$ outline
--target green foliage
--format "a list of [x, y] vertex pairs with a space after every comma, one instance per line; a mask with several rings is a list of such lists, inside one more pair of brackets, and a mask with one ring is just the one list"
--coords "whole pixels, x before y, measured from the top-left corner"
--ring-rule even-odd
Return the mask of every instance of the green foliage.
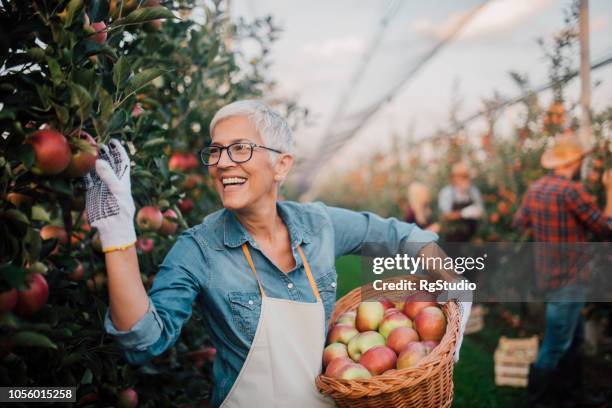
[[[151, 204], [177, 212], [181, 229], [198, 222], [219, 205], [208, 177], [200, 168], [185, 170], [169, 167], [169, 159], [175, 152], [195, 152], [209, 140], [208, 125], [216, 109], [236, 99], [259, 96], [271, 86], [261, 75], [267, 63], [266, 55], [277, 30], [269, 18], [234, 26], [229, 22], [219, 1], [197, 4], [205, 13], [205, 18], [192, 18], [193, 0], [166, 2], [128, 0], [0, 1], [0, 237], [0, 293], [12, 288], [26, 289], [29, 274], [43, 273], [49, 286], [49, 301], [40, 311], [28, 317], [13, 312], [0, 312], [0, 384], [5, 385], [76, 386], [81, 405], [95, 404], [114, 405], [119, 390], [135, 386], [143, 406], [174, 406], [207, 399], [211, 388], [210, 362], [195, 364], [187, 353], [209, 343], [200, 317], [196, 310], [174, 347], [141, 368], [126, 365], [118, 348], [103, 330], [103, 319], [108, 303], [103, 255], [95, 249], [99, 242], [83, 216], [84, 194], [82, 179], [61, 175], [43, 176], [32, 173], [36, 158], [27, 138], [41, 127], [55, 129], [65, 136], [74, 153], [82, 148], [79, 131], [90, 133], [99, 145], [115, 137], [125, 142], [132, 158], [132, 187], [137, 208]], [[149, 286], [162, 259], [177, 237], [150, 232], [138, 236], [154, 240], [151, 252], [138, 251], [144, 285]], [[236, 38], [254, 38], [261, 45], [260, 54], [249, 61], [228, 47], [230, 35]], [[63, 227], [69, 239], [40, 239], [40, 229], [48, 224]], [[191, 211], [180, 203], [192, 199], [196, 207]], [[104, 22], [104, 27], [93, 28], [93, 22]], [[84, 278], [75, 275], [82, 266]]]

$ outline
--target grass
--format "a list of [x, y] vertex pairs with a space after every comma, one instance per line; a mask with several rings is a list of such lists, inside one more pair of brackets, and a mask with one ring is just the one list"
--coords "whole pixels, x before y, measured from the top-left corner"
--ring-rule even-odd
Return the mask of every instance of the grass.
[[[494, 369], [493, 356], [499, 337], [503, 335], [515, 338], [516, 332], [507, 326], [500, 323], [496, 307], [490, 307], [491, 312], [485, 318], [485, 329], [477, 333], [465, 337], [461, 349], [460, 360], [455, 367], [454, 376], [455, 392], [453, 408], [513, 408], [525, 406], [525, 390], [505, 387], [497, 387], [494, 382]], [[338, 259], [336, 266], [338, 277], [337, 298], [340, 298], [354, 288], [361, 284], [360, 260], [358, 256], [347, 256]]]

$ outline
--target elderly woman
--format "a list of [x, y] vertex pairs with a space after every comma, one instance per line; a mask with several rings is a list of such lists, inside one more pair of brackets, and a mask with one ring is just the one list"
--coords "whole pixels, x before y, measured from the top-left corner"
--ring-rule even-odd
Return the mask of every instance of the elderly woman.
[[[202, 223], [182, 233], [165, 259], [148, 294], [142, 284], [134, 243], [137, 237], [133, 226], [134, 204], [130, 192], [129, 159], [121, 144], [115, 140], [103, 148], [94, 173], [89, 176], [87, 206], [91, 224], [98, 228], [106, 258], [110, 307], [105, 319], [105, 328], [123, 346], [128, 362], [141, 363], [161, 353], [175, 343], [196, 299], [217, 353], [213, 368], [215, 383], [212, 405], [231, 407], [269, 406], [320, 407], [334, 404], [317, 392], [314, 381], [320, 370], [326, 329], [335, 301], [337, 276], [334, 266], [337, 257], [358, 252], [366, 242], [382, 243], [386, 252], [417, 254], [424, 251], [437, 251], [436, 235], [395, 219], [383, 219], [371, 213], [358, 213], [317, 203], [278, 202], [278, 189], [293, 165], [292, 133], [286, 121], [262, 102], [247, 100], [232, 103], [219, 110], [210, 124], [211, 144], [201, 151], [201, 159], [209, 171], [224, 208], [207, 216]], [[453, 279], [449, 271], [433, 271], [440, 276]]]

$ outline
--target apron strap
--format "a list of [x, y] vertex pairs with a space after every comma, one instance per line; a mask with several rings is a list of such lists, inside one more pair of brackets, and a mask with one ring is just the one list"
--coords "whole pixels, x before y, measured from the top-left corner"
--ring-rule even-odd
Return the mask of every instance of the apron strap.
[[[314, 295], [318, 302], [321, 300], [319, 291], [312, 275], [311, 269], [309, 264], [300, 246], [298, 244], [297, 248], [299, 255], [302, 259], [308, 280]], [[244, 253], [248, 263], [257, 281], [260, 291], [262, 298], [266, 296], [257, 273], [249, 250], [246, 243], [242, 244], [242, 249]]]
[[307, 276], [314, 295], [318, 302], [321, 300], [319, 292], [316, 284], [312, 275], [310, 267], [308, 262], [300, 246], [298, 244], [297, 249], [299, 254], [302, 259]]
[[262, 298], [266, 296], [260, 281], [253, 262], [251, 255], [246, 243], [242, 243], [242, 248], [248, 263], [255, 277], [259, 287]]

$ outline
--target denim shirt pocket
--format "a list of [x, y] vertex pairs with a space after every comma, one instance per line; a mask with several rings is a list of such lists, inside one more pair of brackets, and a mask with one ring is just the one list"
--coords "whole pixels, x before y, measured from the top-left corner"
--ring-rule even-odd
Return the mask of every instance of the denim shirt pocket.
[[325, 312], [326, 324], [330, 318], [335, 304], [336, 298], [336, 285], [337, 287], [336, 271], [334, 267], [333, 269], [325, 273], [321, 276], [316, 279], [315, 281], [321, 297], [322, 301], [324, 305]]
[[246, 338], [251, 344], [252, 342], [257, 328], [261, 310], [261, 296], [259, 292], [230, 292], [228, 294], [234, 322], [238, 329]]

